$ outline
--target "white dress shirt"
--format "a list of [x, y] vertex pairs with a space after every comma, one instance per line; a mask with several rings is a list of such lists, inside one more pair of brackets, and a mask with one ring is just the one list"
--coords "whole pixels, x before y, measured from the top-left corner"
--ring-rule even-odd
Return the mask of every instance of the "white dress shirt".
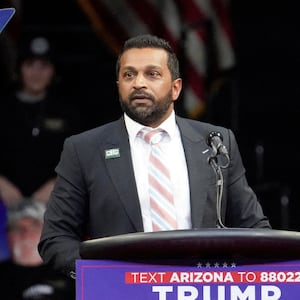
[[[175, 113], [173, 112], [168, 119], [163, 122], [159, 127], [167, 132], [170, 138], [164, 140], [161, 146], [162, 150], [167, 154], [168, 162], [167, 162], [170, 168], [171, 179], [174, 189], [174, 199], [176, 212], [176, 216], [178, 225], [178, 229], [191, 229], [190, 196], [188, 174], [185, 156], [179, 130], [175, 120]], [[143, 221], [144, 229], [145, 232], [152, 231], [152, 226], [148, 185], [148, 176], [147, 161], [152, 147], [144, 141], [142, 137], [137, 136], [138, 133], [144, 126], [134, 121], [125, 114], [124, 113], [125, 123], [129, 136], [134, 172], [141, 209]]]

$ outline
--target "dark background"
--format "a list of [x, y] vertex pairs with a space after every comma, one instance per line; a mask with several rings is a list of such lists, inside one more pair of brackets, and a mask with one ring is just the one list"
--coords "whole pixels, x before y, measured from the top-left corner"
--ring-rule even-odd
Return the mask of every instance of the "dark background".
[[[300, 230], [300, 219], [297, 214], [300, 210], [298, 186], [299, 150], [299, 96], [300, 38], [299, 33], [300, 25], [297, 1], [284, 1], [232, 0], [231, 13], [234, 35], [237, 64], [227, 77], [227, 83], [209, 103], [207, 113], [203, 120], [230, 127], [236, 135], [247, 172], [248, 180], [257, 193], [266, 212], [275, 228]], [[74, 0], [47, 0], [39, 1], [27, 0], [22, 2], [21, 26], [23, 31], [29, 34], [40, 32], [46, 33], [55, 42], [56, 58], [62, 85], [69, 95], [69, 100], [80, 107], [82, 115], [86, 117], [86, 128], [90, 128], [117, 118], [120, 114], [115, 83], [115, 56], [103, 43], [90, 28], [88, 19]]]

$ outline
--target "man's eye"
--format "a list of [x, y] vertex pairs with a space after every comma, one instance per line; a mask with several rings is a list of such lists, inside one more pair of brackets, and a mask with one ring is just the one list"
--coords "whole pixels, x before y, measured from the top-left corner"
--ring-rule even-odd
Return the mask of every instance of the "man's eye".
[[134, 77], [134, 73], [132, 72], [125, 72], [124, 74], [124, 78], [130, 78]]
[[150, 71], [149, 74], [149, 76], [154, 77], [158, 77], [160, 75], [159, 72], [155, 71]]

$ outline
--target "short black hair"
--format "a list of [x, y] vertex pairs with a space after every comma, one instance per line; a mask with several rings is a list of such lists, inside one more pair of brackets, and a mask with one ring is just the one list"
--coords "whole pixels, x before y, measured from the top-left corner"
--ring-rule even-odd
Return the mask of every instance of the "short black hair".
[[23, 37], [20, 41], [18, 52], [18, 62], [19, 66], [21, 64], [25, 61], [30, 60], [39, 59], [47, 61], [53, 64], [55, 64], [54, 46], [52, 41], [51, 43], [49, 38], [41, 35], [40, 36], [38, 35], [39, 36], [27, 37]]
[[137, 48], [153, 48], [162, 49], [166, 51], [168, 55], [168, 59], [167, 64], [170, 71], [172, 80], [174, 80], [180, 77], [179, 64], [178, 59], [175, 53], [170, 45], [166, 40], [150, 34], [145, 34], [143, 35], [139, 35], [131, 38], [126, 41], [125, 42], [121, 51], [119, 54], [116, 65], [116, 75], [118, 79], [120, 68], [120, 59], [124, 52], [130, 49]]

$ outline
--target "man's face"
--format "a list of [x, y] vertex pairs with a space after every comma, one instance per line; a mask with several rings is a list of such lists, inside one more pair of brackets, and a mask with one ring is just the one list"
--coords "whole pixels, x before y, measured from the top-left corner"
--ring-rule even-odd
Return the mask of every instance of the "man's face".
[[19, 265], [30, 266], [39, 265], [42, 261], [37, 248], [40, 238], [43, 224], [38, 220], [31, 218], [24, 218], [17, 221], [14, 225], [9, 228], [8, 233], [8, 240], [9, 244], [12, 254], [12, 258], [15, 263]]
[[29, 94], [37, 95], [45, 91], [46, 88], [51, 84], [54, 74], [54, 68], [53, 64], [46, 60], [40, 59], [28, 59], [23, 62], [21, 66], [21, 76], [24, 88]]
[[171, 113], [173, 109], [175, 100], [177, 100], [181, 90], [181, 79], [177, 79], [172, 81], [170, 72], [167, 65], [167, 61], [168, 57], [166, 51], [162, 49], [150, 48], [134, 48], [125, 51], [120, 60], [120, 68], [118, 80], [118, 86], [120, 101], [122, 108], [131, 118], [140, 123], [147, 126], [156, 127], [160, 125]]

